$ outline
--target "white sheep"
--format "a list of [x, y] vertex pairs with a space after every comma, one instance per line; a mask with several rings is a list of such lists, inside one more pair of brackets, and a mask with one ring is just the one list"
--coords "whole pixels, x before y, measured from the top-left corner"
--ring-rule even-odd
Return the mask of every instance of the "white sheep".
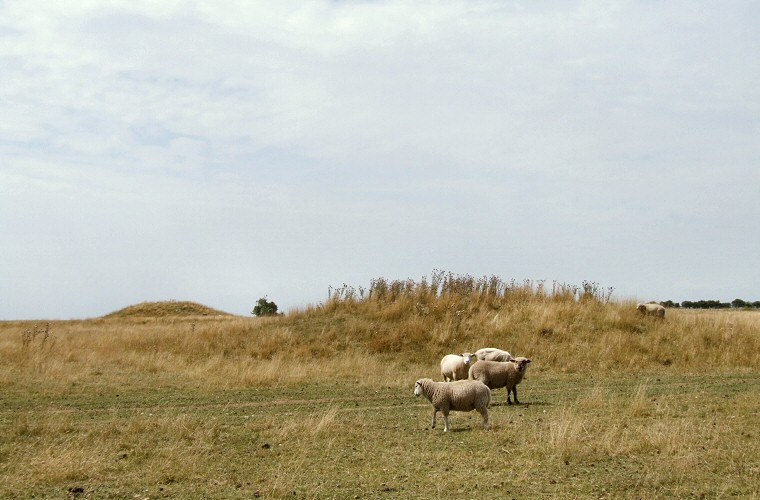
[[418, 397], [424, 394], [434, 407], [431, 427], [435, 429], [437, 412], [441, 411], [444, 418], [444, 432], [448, 432], [449, 426], [448, 415], [450, 411], [468, 411], [477, 410], [483, 417], [482, 425], [485, 430], [489, 425], [488, 407], [491, 399], [491, 391], [483, 382], [471, 380], [460, 380], [449, 383], [445, 382], [436, 382], [428, 378], [424, 378], [416, 381], [414, 395]]
[[468, 378], [469, 369], [475, 359], [473, 354], [466, 352], [460, 355], [452, 354], [445, 355], [440, 362], [441, 374], [444, 381], [464, 380]]
[[653, 303], [637, 303], [637, 308], [642, 314], [654, 316], [660, 318], [664, 318], [665, 314], [665, 307], [659, 304]]
[[478, 360], [501, 361], [510, 361], [515, 358], [508, 352], [497, 348], [483, 348], [476, 351], [475, 354]]
[[510, 394], [514, 394], [514, 404], [520, 404], [517, 395], [516, 387], [522, 380], [531, 360], [524, 357], [518, 357], [513, 360], [505, 362], [489, 361], [479, 361], [472, 366], [469, 373], [469, 379], [481, 381], [488, 386], [491, 390], [503, 387], [507, 387], [507, 404], [513, 404], [510, 400]]

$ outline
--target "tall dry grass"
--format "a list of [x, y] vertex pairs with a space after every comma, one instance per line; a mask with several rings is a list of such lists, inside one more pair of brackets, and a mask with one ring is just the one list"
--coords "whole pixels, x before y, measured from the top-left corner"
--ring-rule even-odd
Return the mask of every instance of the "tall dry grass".
[[250, 386], [295, 383], [329, 377], [364, 384], [403, 385], [416, 374], [437, 375], [437, 363], [442, 355], [493, 346], [533, 358], [532, 370], [591, 373], [612, 371], [639, 372], [666, 370], [688, 373], [727, 369], [751, 369], [760, 366], [760, 313], [745, 311], [714, 311], [707, 314], [689, 311], [669, 310], [664, 320], [640, 315], [632, 302], [611, 300], [611, 291], [589, 282], [577, 287], [539, 282], [505, 282], [494, 277], [475, 278], [438, 272], [429, 282], [375, 280], [368, 289], [343, 288], [332, 290], [327, 302], [271, 318], [224, 316], [176, 316], [140, 317], [132, 308], [129, 315], [77, 321], [0, 323], [0, 383], [7, 385], [32, 384], [43, 379], [46, 387], [70, 387], [81, 381], [115, 386], [150, 379], [181, 386], [208, 387]]

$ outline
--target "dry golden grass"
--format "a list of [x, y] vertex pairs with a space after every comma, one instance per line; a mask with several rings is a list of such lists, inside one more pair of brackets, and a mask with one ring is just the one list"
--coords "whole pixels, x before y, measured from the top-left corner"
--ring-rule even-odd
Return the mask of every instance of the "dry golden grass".
[[399, 373], [416, 371], [420, 366], [435, 367], [441, 355], [489, 346], [506, 347], [512, 352], [534, 358], [533, 370], [547, 369], [571, 373], [643, 372], [664, 368], [680, 373], [701, 373], [707, 370], [753, 369], [760, 366], [760, 313], [748, 311], [700, 311], [669, 310], [665, 321], [639, 315], [632, 303], [533, 296], [513, 302], [505, 298], [444, 297], [437, 299], [410, 293], [383, 307], [383, 301], [371, 299], [334, 301], [276, 318], [247, 318], [232, 316], [202, 316], [116, 317], [77, 321], [52, 322], [49, 327], [31, 322], [3, 322], [0, 353], [5, 362], [0, 371], [0, 382], [7, 385], [44, 381], [55, 387], [85, 381], [116, 385], [143, 377], [172, 377], [174, 385], [230, 386], [298, 383], [325, 377], [351, 379], [363, 384], [381, 383], [399, 385]]
[[[212, 497], [217, 498], [284, 497], [427, 497], [456, 498], [474, 496], [473, 483], [482, 498], [527, 497], [758, 497], [760, 468], [760, 314], [748, 311], [669, 311], [664, 321], [638, 315], [633, 303], [612, 301], [599, 292], [554, 285], [552, 292], [533, 284], [474, 283], [452, 279], [447, 293], [414, 283], [379, 285], [359, 298], [343, 290], [326, 303], [272, 318], [198, 315], [118, 316], [79, 321], [0, 322], [0, 496], [7, 497]], [[430, 405], [412, 397], [413, 381], [422, 376], [437, 378], [441, 355], [488, 346], [501, 347], [534, 360], [519, 393], [525, 405], [505, 406], [503, 390], [495, 392], [490, 430], [480, 430], [476, 414], [453, 413], [451, 434], [429, 429]]]

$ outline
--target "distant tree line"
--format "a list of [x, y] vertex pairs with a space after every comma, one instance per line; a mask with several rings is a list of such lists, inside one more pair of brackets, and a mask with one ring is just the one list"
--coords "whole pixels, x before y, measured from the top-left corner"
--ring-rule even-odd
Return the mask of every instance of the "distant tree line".
[[760, 301], [751, 302], [740, 299], [735, 299], [729, 303], [715, 300], [684, 301], [680, 303], [676, 303], [670, 300], [660, 302], [660, 304], [667, 308], [709, 309], [749, 308], [753, 308], [760, 309]]

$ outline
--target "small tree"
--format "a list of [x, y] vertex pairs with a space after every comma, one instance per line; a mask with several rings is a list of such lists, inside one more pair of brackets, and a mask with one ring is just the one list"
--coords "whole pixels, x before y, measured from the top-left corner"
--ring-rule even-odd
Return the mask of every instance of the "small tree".
[[256, 316], [270, 316], [277, 315], [278, 307], [273, 301], [267, 301], [266, 295], [258, 300], [256, 304], [253, 309], [252, 314]]

